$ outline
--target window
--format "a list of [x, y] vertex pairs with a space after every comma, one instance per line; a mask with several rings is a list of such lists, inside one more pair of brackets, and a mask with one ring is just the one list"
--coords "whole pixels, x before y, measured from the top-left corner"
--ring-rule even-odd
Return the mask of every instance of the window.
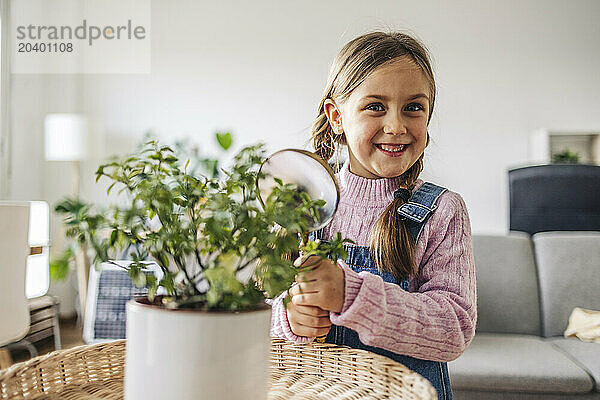
[[9, 197], [9, 182], [11, 163], [10, 151], [9, 108], [9, 93], [10, 87], [9, 80], [10, 76], [9, 41], [10, 38], [8, 29], [9, 29], [8, 19], [9, 15], [9, 0], [0, 0], [0, 199], [5, 199]]

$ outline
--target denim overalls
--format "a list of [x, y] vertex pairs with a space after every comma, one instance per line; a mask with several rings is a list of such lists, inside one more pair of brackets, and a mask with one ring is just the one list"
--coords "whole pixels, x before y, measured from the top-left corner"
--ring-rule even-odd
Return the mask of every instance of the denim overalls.
[[[452, 394], [446, 362], [440, 362], [417, 359], [409, 356], [397, 354], [380, 348], [365, 345], [359, 339], [357, 332], [343, 326], [332, 325], [326, 339], [326, 343], [332, 343], [370, 351], [390, 358], [404, 365], [428, 379], [437, 391], [439, 400], [452, 400]], [[410, 198], [408, 202], [399, 207], [398, 211], [399, 217], [405, 219], [413, 238], [417, 241], [424, 225], [428, 218], [435, 209], [437, 200], [446, 189], [430, 183], [426, 181]], [[384, 281], [397, 284], [405, 291], [409, 291], [409, 280], [405, 279], [399, 282], [388, 272], [381, 273], [377, 269], [369, 253], [369, 247], [365, 246], [346, 245], [345, 248], [348, 253], [346, 263], [356, 272], [366, 271], [381, 276]], [[310, 235], [312, 239], [321, 238], [324, 231], [320, 230]]]

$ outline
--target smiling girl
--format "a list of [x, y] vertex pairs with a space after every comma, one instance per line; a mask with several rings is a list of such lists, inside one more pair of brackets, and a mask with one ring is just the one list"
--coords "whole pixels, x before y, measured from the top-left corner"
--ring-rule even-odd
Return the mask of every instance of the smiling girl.
[[[470, 225], [466, 207], [460, 195], [434, 184], [417, 179], [423, 168], [423, 154], [429, 142], [428, 125], [432, 115], [436, 93], [435, 81], [427, 52], [421, 44], [407, 34], [375, 32], [358, 37], [344, 46], [334, 61], [313, 128], [313, 142], [316, 153], [328, 161], [339, 146], [347, 145], [349, 160], [339, 173], [341, 196], [337, 213], [329, 225], [313, 236], [328, 241], [337, 231], [357, 244], [345, 246], [349, 257], [336, 263], [316, 257], [295, 260], [297, 265], [311, 265], [310, 271], [297, 274], [296, 283], [273, 302], [272, 335], [300, 342], [307, 342], [325, 334], [327, 342], [368, 350], [392, 358], [427, 378], [437, 390], [440, 399], [452, 399], [447, 363], [463, 353], [473, 338], [476, 324], [476, 287]], [[282, 304], [285, 296], [292, 297], [287, 307]]]

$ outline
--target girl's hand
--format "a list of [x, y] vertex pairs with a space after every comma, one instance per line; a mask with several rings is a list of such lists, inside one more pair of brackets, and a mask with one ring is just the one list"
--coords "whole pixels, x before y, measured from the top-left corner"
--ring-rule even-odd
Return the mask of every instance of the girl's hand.
[[291, 330], [296, 336], [315, 337], [326, 336], [328, 333], [332, 324], [329, 318], [329, 312], [313, 306], [309, 306], [297, 305], [290, 301], [287, 306], [287, 315]]
[[308, 258], [300, 257], [293, 264], [307, 268], [296, 275], [296, 281], [298, 284], [289, 289], [289, 294], [291, 298], [291, 302], [300, 306], [314, 306], [326, 311], [341, 312], [344, 303], [345, 279], [344, 273], [342, 269], [330, 260], [315, 256], [311, 256]]

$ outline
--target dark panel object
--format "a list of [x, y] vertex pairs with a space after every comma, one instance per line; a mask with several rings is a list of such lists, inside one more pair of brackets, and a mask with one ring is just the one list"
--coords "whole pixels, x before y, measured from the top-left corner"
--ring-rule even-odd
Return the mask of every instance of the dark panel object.
[[509, 170], [510, 214], [510, 229], [527, 232], [531, 234], [544, 231], [600, 231], [600, 166], [592, 165], [568, 164], [552, 164], [527, 167]]
[[[147, 295], [147, 287], [137, 288], [130, 278], [126, 266], [132, 261], [118, 260], [120, 266], [103, 262], [98, 269], [90, 268], [90, 274], [83, 331], [83, 340], [89, 344], [126, 338], [126, 303], [133, 298]], [[153, 272], [159, 281], [163, 275], [159, 267], [152, 263], [147, 263], [146, 272]], [[157, 294], [166, 294], [160, 287]]]
[[97, 340], [101, 340], [126, 339], [126, 304], [131, 298], [147, 295], [147, 289], [143, 287], [139, 288], [134, 285], [126, 270], [122, 269], [103, 269], [100, 274], [97, 291], [97, 295], [95, 312], [93, 338]]

